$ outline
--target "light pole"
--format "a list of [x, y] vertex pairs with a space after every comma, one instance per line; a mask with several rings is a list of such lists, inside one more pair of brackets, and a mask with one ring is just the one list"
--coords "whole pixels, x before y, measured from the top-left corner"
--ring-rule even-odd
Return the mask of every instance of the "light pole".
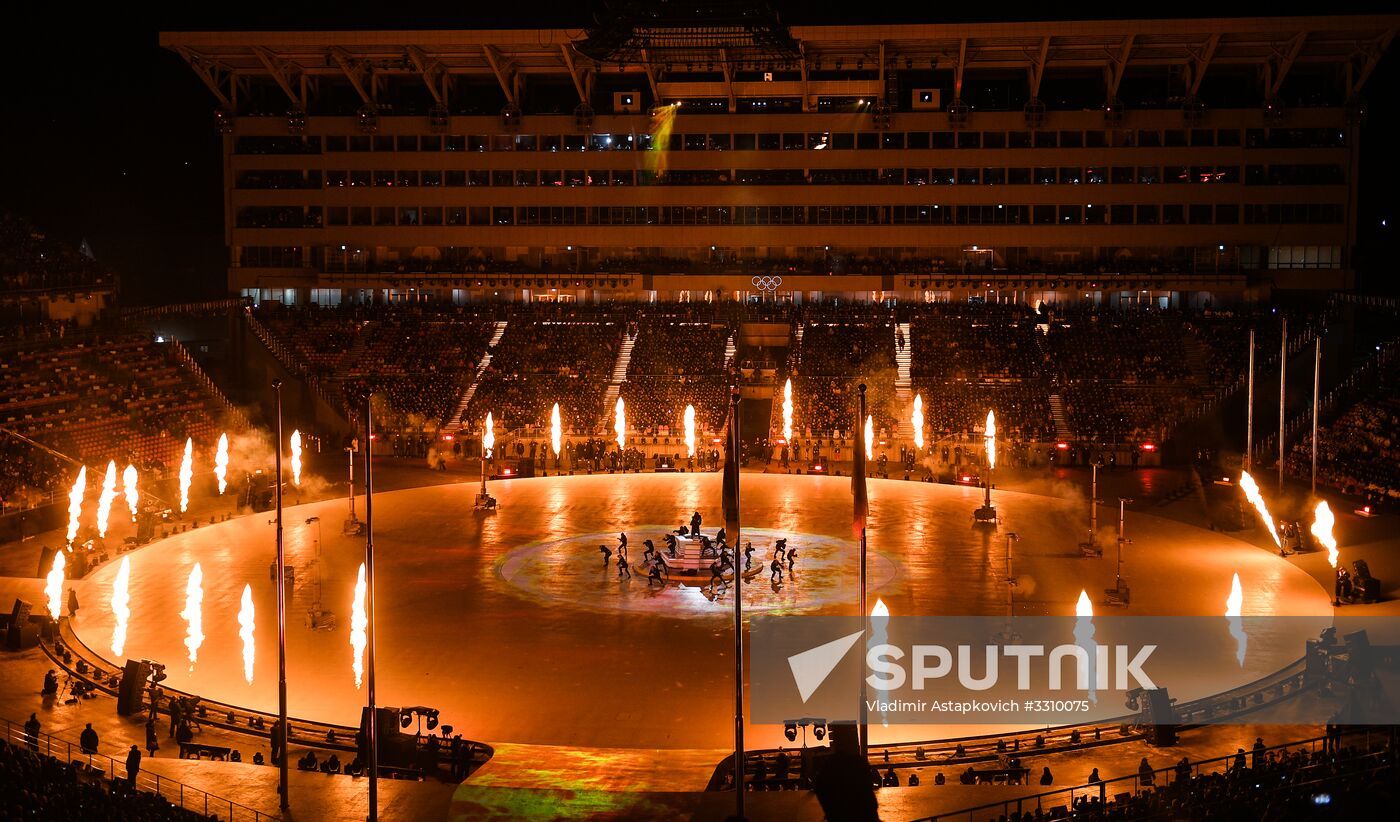
[[365, 552], [366, 580], [366, 674], [368, 711], [367, 734], [369, 785], [368, 789], [369, 821], [374, 822], [378, 819], [378, 754], [379, 750], [376, 685], [376, 642], [374, 562], [372, 503], [373, 497], [372, 449], [373, 424], [372, 417], [372, 397], [366, 393], [365, 402], [365, 427], [364, 472], [366, 489]]
[[1120, 508], [1119, 533], [1117, 541], [1117, 557], [1115, 590], [1120, 591], [1124, 588], [1121, 574], [1122, 566], [1122, 552], [1125, 544], [1131, 544], [1131, 540], [1127, 539], [1125, 535], [1125, 506], [1135, 500], [1127, 498], [1119, 498]]
[[286, 630], [285, 563], [283, 539], [283, 484], [282, 461], [283, 435], [281, 379], [273, 379], [272, 384], [276, 401], [276, 446], [275, 450], [276, 498], [276, 571], [279, 668], [279, 733], [281, 737], [281, 746], [279, 787], [280, 807], [284, 810], [289, 809], [288, 782], [288, 758], [289, 738], [287, 716], [286, 666]]
[[348, 458], [348, 484], [349, 514], [349, 523], [353, 524], [357, 522], [355, 503], [354, 474], [354, 468], [355, 448], [353, 445], [345, 448]]
[[1019, 541], [1019, 534], [1010, 531], [1006, 536], [1006, 576], [1007, 598], [1007, 627], [1009, 632], [1011, 621], [1013, 617], [1013, 588], [1017, 586], [1013, 571], [1013, 559], [1012, 546], [1013, 542]]

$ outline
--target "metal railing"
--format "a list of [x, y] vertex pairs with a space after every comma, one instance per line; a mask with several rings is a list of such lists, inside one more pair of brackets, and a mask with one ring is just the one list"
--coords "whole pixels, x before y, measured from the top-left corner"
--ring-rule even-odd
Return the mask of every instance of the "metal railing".
[[[176, 807], [206, 816], [215, 814], [222, 820], [233, 822], [281, 819], [280, 815], [263, 812], [161, 775], [143, 770], [138, 773], [134, 786], [136, 790], [159, 795]], [[3, 722], [6, 742], [18, 749], [24, 749], [68, 763], [82, 764], [90, 775], [128, 784], [125, 758], [119, 760], [105, 754], [84, 752], [80, 745], [42, 732], [36, 735], [29, 734], [22, 725], [5, 718]]]
[[264, 325], [255, 315], [250, 308], [245, 308], [243, 315], [248, 326], [268, 350], [288, 372], [302, 380], [330, 408], [343, 417], [349, 413], [343, 398], [336, 399], [332, 393], [301, 358], [279, 337]]
[[[1060, 806], [1072, 814], [1076, 809], [1075, 803], [1082, 798], [1097, 799], [1096, 811], [1102, 812], [1104, 804], [1111, 798], [1116, 801], [1127, 795], [1135, 797], [1147, 790], [1167, 790], [1179, 781], [1176, 765], [1152, 770], [1150, 779], [1142, 772], [1096, 782], [1077, 785], [917, 819], [912, 822], [930, 822], [965, 819], [969, 822], [986, 814], [1008, 816], [1014, 812], [1022, 814], [1040, 809], [1048, 811]], [[1239, 755], [1235, 753], [1190, 764], [1190, 778], [1231, 770]], [[1328, 743], [1327, 737], [1322, 736], [1265, 748], [1262, 753], [1283, 753], [1303, 749], [1311, 754]], [[1368, 729], [1364, 734], [1363, 750], [1370, 751], [1371, 734]], [[1254, 751], [1246, 752], [1248, 763], [1253, 761]], [[1358, 734], [1352, 733], [1350, 738], [1355, 739]], [[1355, 757], [1362, 758], [1370, 753]]]
[[227, 397], [184, 345], [173, 337], [166, 337], [166, 344], [170, 345], [177, 358], [186, 369], [227, 411], [238, 428], [246, 430], [252, 426], [246, 414]]

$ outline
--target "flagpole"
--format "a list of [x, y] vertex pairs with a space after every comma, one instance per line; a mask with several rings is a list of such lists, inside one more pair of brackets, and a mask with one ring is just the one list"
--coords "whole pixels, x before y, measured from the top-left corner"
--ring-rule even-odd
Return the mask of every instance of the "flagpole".
[[367, 729], [369, 786], [368, 791], [369, 812], [368, 819], [372, 822], [377, 821], [378, 775], [378, 750], [377, 727], [375, 644], [375, 598], [372, 500], [373, 496], [372, 457], [372, 441], [373, 432], [371, 395], [367, 393], [365, 403], [365, 480], [366, 492], [365, 509], [366, 513], [365, 524], [366, 537], [365, 554], [366, 578], [366, 624], [367, 698], [369, 713], [369, 720]]
[[[734, 565], [734, 632], [735, 686], [734, 723], [735, 753], [734, 766], [736, 797], [735, 819], [741, 822], [745, 819], [743, 681], [742, 571], [736, 560]], [[741, 522], [739, 500], [739, 450], [740, 438], [738, 409], [741, 396], [734, 387], [730, 397], [729, 430], [724, 476], [723, 502], [726, 533], [734, 548], [736, 559], [741, 542]]]
[[[858, 387], [859, 392], [857, 426], [857, 442], [854, 447], [855, 457], [853, 480], [855, 484], [855, 514], [859, 531], [860, 548], [859, 565], [859, 606], [862, 619], [863, 636], [869, 636], [870, 625], [867, 604], [867, 535], [866, 520], [868, 512], [868, 502], [866, 496], [866, 456], [863, 430], [867, 412], [866, 385], [862, 382]], [[858, 738], [861, 757], [868, 757], [868, 720], [866, 679], [862, 676], [860, 682], [860, 696]]]
[[281, 751], [279, 767], [279, 783], [280, 807], [284, 810], [289, 809], [288, 769], [289, 731], [287, 717], [286, 665], [285, 565], [283, 531], [282, 455], [283, 439], [281, 380], [275, 378], [272, 382], [276, 400], [276, 446], [275, 450], [276, 498], [276, 545], [275, 568], [276, 573], [279, 665], [278, 689], [279, 699], [279, 732], [281, 739]]

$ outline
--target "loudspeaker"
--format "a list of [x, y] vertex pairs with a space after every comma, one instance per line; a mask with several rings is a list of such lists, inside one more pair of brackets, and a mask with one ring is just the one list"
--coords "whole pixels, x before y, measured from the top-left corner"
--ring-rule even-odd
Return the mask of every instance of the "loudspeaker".
[[151, 672], [151, 668], [142, 662], [134, 660], [127, 660], [118, 691], [117, 711], [120, 716], [128, 716], [141, 713], [144, 706], [144, 689]]
[[11, 651], [18, 651], [36, 647], [39, 642], [39, 624], [27, 622], [19, 623], [13, 622], [8, 626], [6, 648]]
[[40, 578], [45, 578], [52, 569], [53, 561], [57, 549], [46, 545], [42, 547], [36, 576]]
[[858, 755], [859, 751], [859, 734], [857, 724], [829, 724], [828, 729], [829, 746], [834, 753]]
[[[415, 764], [416, 753], [414, 738], [400, 731], [400, 709], [389, 707], [376, 708], [377, 720], [375, 729], [379, 765], [410, 767]], [[357, 742], [359, 759], [367, 766], [370, 760], [369, 747], [369, 707], [363, 707]]]
[[1175, 745], [1177, 741], [1177, 718], [1166, 688], [1157, 688], [1146, 691], [1147, 701], [1144, 720], [1153, 727], [1150, 744], [1158, 747]]
[[830, 751], [824, 755], [813, 755], [811, 766], [813, 790], [828, 819], [850, 820], [854, 822], [878, 822], [878, 806], [875, 798], [869, 761], [858, 754], [858, 730], [854, 724], [834, 724], [829, 726]]
[[27, 623], [33, 608], [32, 604], [26, 601], [16, 598], [11, 612], [10, 623], [12, 625]]

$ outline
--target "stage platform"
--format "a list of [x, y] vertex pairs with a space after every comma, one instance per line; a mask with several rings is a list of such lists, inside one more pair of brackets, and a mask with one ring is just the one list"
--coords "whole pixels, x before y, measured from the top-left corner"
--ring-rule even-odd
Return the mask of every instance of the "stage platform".
[[[722, 751], [732, 746], [732, 591], [677, 583], [656, 587], [641, 569], [642, 540], [661, 538], [700, 510], [710, 535], [721, 525], [719, 474], [642, 474], [535, 478], [491, 482], [498, 510], [472, 511], [477, 482], [394, 491], [375, 495], [380, 705], [434, 707], [462, 736], [490, 743], [632, 750], [660, 759], [659, 749]], [[1226, 535], [1151, 516], [1129, 512], [1124, 573], [1134, 592], [1128, 608], [1104, 606], [1103, 590], [1114, 585], [1114, 534], [1106, 532], [1103, 558], [1084, 558], [1077, 547], [1086, 529], [1085, 501], [998, 490], [993, 496], [1002, 520], [996, 528], [973, 525], [972, 512], [983, 502], [981, 489], [873, 479], [870, 484], [870, 598], [881, 597], [896, 615], [997, 615], [1004, 612], [1004, 534], [1016, 531], [1017, 614], [1071, 614], [1080, 589], [1088, 589], [1101, 613], [1220, 615], [1235, 572], [1244, 584], [1244, 613], [1329, 615], [1329, 597], [1311, 577], [1279, 557]], [[124, 657], [156, 659], [168, 665], [168, 685], [222, 701], [272, 711], [277, 703], [276, 597], [269, 571], [275, 546], [270, 514], [254, 514], [175, 535], [131, 554], [131, 618]], [[297, 569], [288, 620], [288, 694], [291, 715], [353, 725], [365, 695], [355, 687], [349, 638], [351, 598], [364, 540], [340, 535], [347, 504], [341, 498], [286, 509], [286, 560]], [[849, 478], [743, 474], [744, 541], [754, 541], [754, 563], [770, 561], [772, 540], [785, 536], [798, 551], [794, 572], [775, 585], [767, 569], [743, 587], [749, 613], [853, 614], [857, 603], [857, 545], [851, 534]], [[72, 625], [85, 644], [110, 659], [113, 620], [108, 603], [118, 562], [110, 562], [74, 585], [84, 606]], [[185, 582], [196, 561], [204, 570], [203, 643], [192, 665], [185, 644]], [[251, 583], [256, 611], [254, 683], [245, 682], [237, 613], [243, 585]], [[873, 743], [989, 732], [985, 726], [871, 728]], [[615, 548], [621, 530], [628, 533], [633, 577], [619, 580], [615, 564], [604, 565], [598, 544]], [[1302, 654], [1302, 636], [1290, 658], [1251, 654], [1239, 681], [1264, 676]], [[781, 726], [750, 726], [749, 747], [785, 745]], [[312, 629], [305, 618], [318, 597], [334, 626]]]

